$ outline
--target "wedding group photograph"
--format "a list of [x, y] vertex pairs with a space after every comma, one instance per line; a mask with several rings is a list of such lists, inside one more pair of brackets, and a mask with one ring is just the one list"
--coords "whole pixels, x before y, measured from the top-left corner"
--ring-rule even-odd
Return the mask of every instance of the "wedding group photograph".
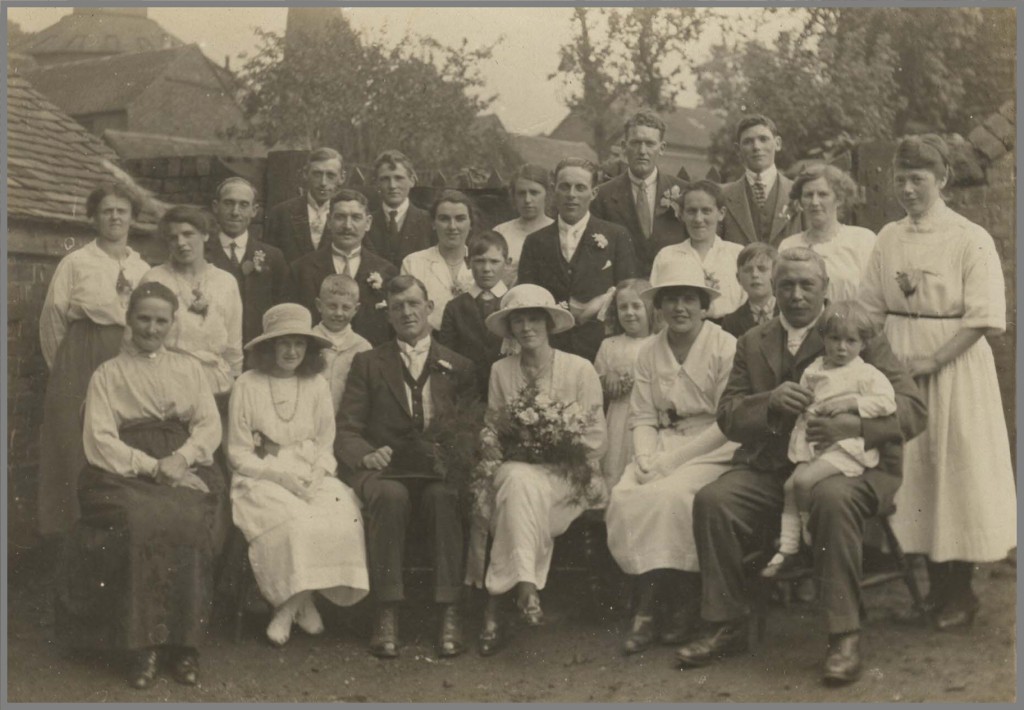
[[1013, 702], [1017, 699], [1016, 180], [1017, 3], [866, 6], [203, 6], [78, 6], [6, 2], [5, 381], [5, 703], [422, 703]]

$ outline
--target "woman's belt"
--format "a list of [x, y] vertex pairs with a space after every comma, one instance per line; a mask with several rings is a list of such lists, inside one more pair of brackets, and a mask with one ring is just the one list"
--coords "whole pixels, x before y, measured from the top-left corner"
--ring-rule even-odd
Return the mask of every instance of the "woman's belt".
[[925, 319], [948, 320], [958, 320], [963, 318], [965, 314], [946, 315], [934, 314], [912, 313], [896, 311], [886, 311], [886, 315], [896, 316], [914, 319]]
[[658, 429], [661, 430], [671, 429], [683, 434], [688, 434], [703, 430], [705, 428], [715, 421], [715, 417], [710, 414], [696, 414], [688, 416], [681, 416], [673, 408], [663, 412], [659, 412], [658, 423]]

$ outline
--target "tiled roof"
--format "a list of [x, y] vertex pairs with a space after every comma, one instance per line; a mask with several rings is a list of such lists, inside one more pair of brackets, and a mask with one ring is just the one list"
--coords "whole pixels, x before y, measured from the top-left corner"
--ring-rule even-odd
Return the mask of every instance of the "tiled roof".
[[148, 87], [184, 52], [201, 51], [194, 44], [184, 47], [117, 55], [50, 66], [31, 72], [28, 77], [36, 88], [55, 102], [67, 113], [74, 116], [124, 110], [143, 91]]
[[74, 13], [63, 17], [56, 23], [34, 34], [16, 48], [21, 52], [44, 59], [47, 55], [92, 54], [104, 55], [120, 53], [156, 50], [183, 45], [180, 40], [167, 32], [156, 22], [144, 16], [114, 12], [98, 8], [92, 11], [82, 8], [76, 8]]
[[523, 162], [535, 164], [548, 169], [553, 170], [561, 159], [567, 157], [574, 157], [585, 158], [595, 162], [598, 158], [594, 150], [585, 143], [551, 138], [540, 136], [528, 136], [513, 134], [509, 134], [508, 138], [513, 149]]
[[254, 141], [238, 141], [195, 139], [168, 135], [114, 130], [108, 129], [102, 135], [103, 140], [115, 150], [120, 158], [125, 160], [155, 157], [159, 158], [201, 156], [246, 157], [265, 157], [268, 150]]
[[8, 149], [7, 164], [8, 214], [12, 216], [35, 217], [86, 223], [84, 204], [88, 193], [100, 183], [111, 180], [111, 174], [102, 164], [102, 160], [116, 161], [116, 155], [101, 141], [64, 113], [36, 90], [23, 78], [9, 75], [7, 80], [8, 96]]

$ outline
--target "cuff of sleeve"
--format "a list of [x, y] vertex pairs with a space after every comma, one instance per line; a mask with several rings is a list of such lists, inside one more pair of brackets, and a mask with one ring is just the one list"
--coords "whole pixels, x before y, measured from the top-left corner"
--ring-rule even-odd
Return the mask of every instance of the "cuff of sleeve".
[[187, 443], [174, 452], [180, 455], [185, 459], [187, 467], [193, 466], [199, 455], [198, 449], [193, 444]]
[[133, 469], [137, 477], [155, 477], [158, 466], [158, 460], [140, 451], [135, 451], [133, 454]]

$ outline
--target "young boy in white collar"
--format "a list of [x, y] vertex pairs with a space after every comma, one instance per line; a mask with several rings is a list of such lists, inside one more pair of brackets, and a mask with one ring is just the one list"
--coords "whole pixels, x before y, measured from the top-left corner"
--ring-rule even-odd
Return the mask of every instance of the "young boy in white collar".
[[314, 332], [327, 338], [332, 342], [331, 348], [323, 350], [326, 366], [323, 372], [330, 385], [335, 413], [340, 405], [352, 360], [357, 353], [372, 349], [371, 343], [351, 329], [351, 321], [360, 306], [358, 285], [354, 279], [342, 274], [333, 274], [326, 277], [322, 283], [315, 304], [321, 318], [320, 323], [313, 328]]

